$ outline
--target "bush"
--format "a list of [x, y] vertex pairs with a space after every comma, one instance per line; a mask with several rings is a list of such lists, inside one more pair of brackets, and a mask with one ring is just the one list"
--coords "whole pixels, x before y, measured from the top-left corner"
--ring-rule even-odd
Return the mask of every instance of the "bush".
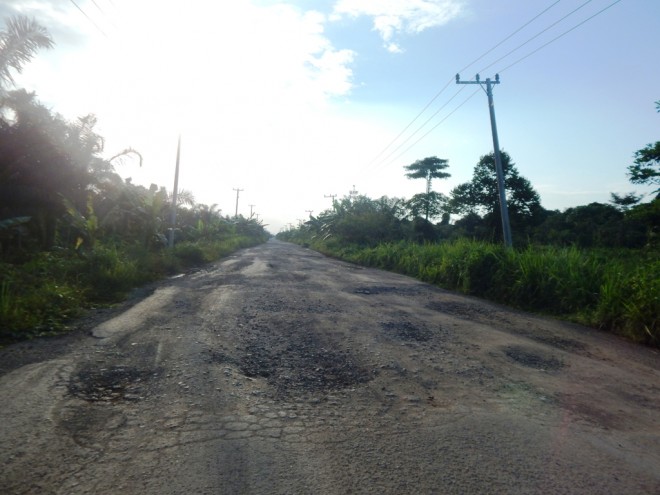
[[530, 246], [523, 250], [508, 250], [501, 246], [483, 242], [461, 239], [453, 242], [421, 245], [409, 242], [389, 243], [370, 248], [330, 243], [323, 244], [322, 251], [353, 262], [398, 272], [450, 289], [528, 310], [559, 316], [623, 335], [632, 340], [660, 346], [660, 260], [656, 251], [591, 249], [587, 250], [570, 247]]
[[78, 315], [84, 309], [94, 305], [118, 302], [133, 288], [143, 284], [225, 256], [238, 249], [258, 244], [265, 239], [244, 235], [229, 237], [223, 240], [192, 242], [181, 242], [172, 249], [150, 250], [142, 244], [122, 245], [104, 245], [99, 243], [89, 251], [57, 250], [39, 253], [24, 264], [0, 263], [0, 339], [5, 342], [64, 330], [68, 319]]

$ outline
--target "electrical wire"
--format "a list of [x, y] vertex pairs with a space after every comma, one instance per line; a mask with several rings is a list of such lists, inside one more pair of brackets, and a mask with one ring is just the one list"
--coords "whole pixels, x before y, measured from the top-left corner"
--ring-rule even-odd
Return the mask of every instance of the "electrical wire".
[[544, 29], [515, 48], [511, 50], [484, 68], [478, 72], [482, 72], [493, 66], [505, 58], [512, 54], [555, 26], [581, 9], [594, 0], [588, 0], [582, 4], [575, 9], [570, 12]]
[[388, 145], [379, 152], [371, 161], [367, 166], [371, 165], [378, 160], [380, 156], [396, 142], [410, 127], [429, 107], [447, 88], [453, 82], [453, 77], [442, 87], [422, 109], [404, 128], [395, 138], [390, 141]]
[[[437, 123], [416, 141], [407, 148], [388, 163], [391, 163], [399, 159], [425, 138], [429, 134], [437, 128], [453, 115], [457, 111], [465, 104], [477, 94], [480, 90], [478, 87], [476, 90], [441, 120]], [[465, 86], [462, 87], [465, 88]]]
[[455, 98], [465, 89], [465, 86], [461, 86], [459, 90], [425, 121], [411, 134], [402, 142], [395, 148], [386, 156], [380, 162], [385, 162], [419, 132], [436, 116]]
[[86, 17], [89, 21], [104, 37], [108, 38], [108, 36], [96, 23], [75, 1], [76, 0], [70, 0], [73, 5]]
[[505, 38], [464, 67], [457, 72], [460, 73], [466, 70], [480, 60], [517, 34], [533, 22], [559, 3], [562, 0], [557, 0], [531, 19]]
[[621, 1], [622, 0], [615, 0], [615, 1], [581, 22], [551, 40], [540, 46], [531, 52], [524, 56], [520, 58], [514, 62], [500, 70], [497, 72], [501, 73], [514, 66], [533, 55], [544, 48], [558, 40], [569, 33], [573, 31], [587, 22], [609, 9]]
[[[402, 143], [385, 157], [381, 159], [382, 155], [398, 141], [401, 137], [426, 111], [453, 82], [455, 78], [451, 77], [447, 82], [427, 103], [418, 113], [384, 148], [367, 164], [366, 168], [370, 167], [375, 163], [379, 164], [385, 161], [416, 134], [428, 123], [429, 119]], [[556, 0], [543, 10], [503, 39], [495, 45], [458, 71], [460, 73], [472, 66], [507, 41], [559, 3], [562, 0]], [[438, 114], [440, 110], [449, 103], [450, 99], [441, 109], [435, 112], [431, 118]]]
[[[375, 162], [386, 165], [397, 160], [416, 145], [446, 120], [478, 92], [478, 89], [467, 99], [457, 107], [404, 151], [391, 160], [387, 160], [413, 137], [454, 98], [456, 94], [400, 144], [384, 158], [377, 160], [381, 155], [394, 144], [446, 89], [453, 80], [453, 76], [449, 81], [426, 105], [408, 125], [368, 164], [367, 168]], [[583, 25], [612, 7], [622, 0], [616, 0], [591, 16], [522, 57], [497, 72], [501, 73], [514, 66]], [[593, 1], [588, 0], [529, 39], [479, 71], [482, 72], [498, 63], [528, 44]], [[530, 24], [561, 1], [557, 0], [505, 38], [459, 71], [460, 73], [476, 63]]]

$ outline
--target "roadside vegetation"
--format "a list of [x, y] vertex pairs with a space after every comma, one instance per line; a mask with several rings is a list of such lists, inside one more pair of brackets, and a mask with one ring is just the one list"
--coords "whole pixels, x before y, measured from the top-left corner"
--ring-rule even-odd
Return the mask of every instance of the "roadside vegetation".
[[[482, 156], [475, 168], [472, 180], [455, 188], [447, 196], [431, 191], [431, 179], [447, 177], [447, 161], [431, 157], [406, 167], [408, 178], [426, 178], [426, 191], [408, 200], [384, 197], [376, 200], [351, 194], [333, 203], [333, 207], [291, 229], [279, 233], [278, 238], [310, 247], [326, 254], [364, 265], [395, 271], [446, 288], [519, 308], [578, 322], [618, 334], [637, 342], [660, 347], [660, 198], [656, 189], [650, 201], [642, 202], [641, 197], [631, 193], [623, 196], [613, 194], [610, 204], [593, 203], [560, 211], [548, 211], [541, 206], [540, 198], [527, 179], [520, 176], [509, 155], [503, 152], [502, 157], [514, 247], [509, 249], [503, 246], [493, 154]], [[660, 177], [660, 142], [636, 152], [634, 163], [627, 168], [632, 183], [657, 185]]]
[[[104, 138], [96, 132], [96, 118], [90, 114], [70, 122], [41, 104], [34, 93], [13, 88], [12, 71], [18, 71], [40, 49], [50, 48], [53, 43], [46, 31], [28, 18], [19, 17], [8, 20], [5, 29], [0, 31], [0, 343], [63, 331], [71, 318], [92, 307], [121, 301], [132, 288], [222, 257], [238, 249], [264, 242], [269, 236], [262, 223], [254, 218], [222, 216], [215, 205], [198, 204], [190, 191], [178, 191], [176, 225], [169, 223], [173, 195], [163, 187], [153, 184], [147, 188], [123, 179], [115, 172], [115, 166], [138, 166], [143, 162], [139, 151], [128, 147], [110, 158], [104, 158]], [[168, 238], [173, 232], [175, 243], [169, 248]]]

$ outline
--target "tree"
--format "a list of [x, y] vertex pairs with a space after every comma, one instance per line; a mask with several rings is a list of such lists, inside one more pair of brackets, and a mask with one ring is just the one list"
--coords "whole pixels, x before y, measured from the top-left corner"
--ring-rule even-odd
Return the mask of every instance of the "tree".
[[11, 71], [12, 69], [20, 73], [25, 63], [29, 62], [36, 52], [41, 48], [49, 48], [53, 47], [53, 41], [45, 28], [38, 24], [34, 19], [30, 19], [24, 16], [18, 16], [7, 19], [5, 30], [0, 31], [0, 95], [1, 97], [7, 84], [15, 84]]
[[[458, 185], [451, 191], [450, 208], [453, 213], [462, 214], [478, 214], [483, 216], [484, 223], [493, 233], [498, 232], [501, 221], [494, 153], [490, 153], [481, 157], [474, 169], [473, 179], [469, 182]], [[532, 226], [536, 220], [540, 220], [544, 211], [540, 204], [540, 198], [527, 179], [521, 176], [507, 153], [502, 150], [501, 155], [505, 186], [507, 197], [507, 204], [512, 225], [525, 229]]]
[[446, 197], [440, 193], [433, 193], [431, 187], [432, 179], [439, 179], [451, 177], [449, 173], [443, 172], [448, 166], [448, 160], [432, 156], [415, 162], [404, 167], [409, 172], [405, 175], [410, 179], [419, 179], [421, 178], [426, 180], [426, 191], [423, 195], [416, 195], [408, 205], [413, 212], [413, 216], [417, 216], [420, 209], [425, 212], [425, 220], [428, 221], [429, 217], [438, 216], [442, 210], [441, 205], [446, 201]]
[[636, 195], [635, 193], [629, 193], [622, 195], [615, 193], [610, 193], [611, 198], [610, 202], [621, 211], [626, 211], [635, 205], [639, 203], [643, 196]]
[[[653, 144], [649, 144], [645, 147], [635, 152], [635, 159], [633, 164], [628, 167], [628, 173], [630, 182], [637, 184], [642, 184], [654, 186], [660, 186], [660, 140]], [[652, 192], [660, 195], [660, 187]]]
[[[628, 168], [629, 181], [635, 184], [652, 185], [660, 185], [660, 140], [654, 144], [649, 144], [645, 147], [635, 152], [635, 160]], [[658, 194], [656, 199], [660, 198], [660, 187], [652, 192]], [[655, 102], [657, 111], [660, 112], [660, 100]]]

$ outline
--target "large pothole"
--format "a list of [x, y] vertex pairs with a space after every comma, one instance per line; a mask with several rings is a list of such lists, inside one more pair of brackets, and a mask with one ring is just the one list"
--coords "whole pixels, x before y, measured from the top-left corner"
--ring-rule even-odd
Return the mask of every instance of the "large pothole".
[[71, 377], [67, 388], [71, 394], [84, 400], [93, 402], [102, 401], [106, 402], [119, 401], [133, 401], [141, 399], [147, 394], [146, 381], [154, 376], [154, 372], [142, 370], [133, 367], [117, 365], [112, 367], [95, 369], [89, 368], [83, 369]]
[[372, 377], [366, 369], [354, 362], [349, 353], [322, 347], [312, 335], [297, 339], [282, 349], [273, 348], [258, 342], [251, 343], [246, 349], [238, 364], [243, 374], [249, 377], [262, 377], [282, 395], [293, 395], [303, 393], [320, 393], [347, 388], [369, 381]]

